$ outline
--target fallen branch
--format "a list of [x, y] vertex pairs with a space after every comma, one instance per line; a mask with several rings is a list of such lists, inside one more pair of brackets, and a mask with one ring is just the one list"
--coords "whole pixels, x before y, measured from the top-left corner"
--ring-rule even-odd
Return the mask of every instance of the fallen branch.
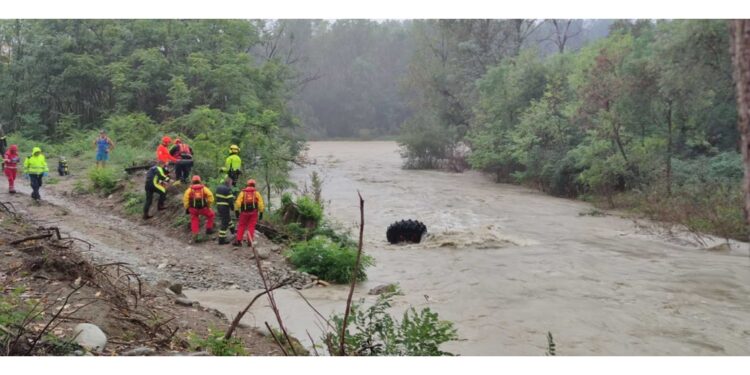
[[350, 310], [354, 291], [356, 284], [358, 270], [360, 265], [363, 245], [364, 217], [364, 201], [359, 191], [358, 191], [360, 211], [360, 226], [358, 247], [358, 251], [352, 275], [352, 278], [343, 319], [342, 324], [342, 328], [340, 338], [340, 356], [346, 356], [345, 347], [345, 343], [347, 328], [348, 318]]
[[240, 321], [249, 310], [256, 301], [258, 299], [269, 292], [287, 285], [291, 282], [291, 279], [287, 279], [266, 291], [266, 289], [262, 292], [255, 295], [248, 305], [242, 311], [237, 314], [231, 323], [224, 336], [224, 340], [229, 340], [237, 326], [239, 325]]
[[51, 238], [52, 234], [50, 233], [46, 233], [48, 234], [43, 234], [30, 236], [12, 241], [9, 243], [12, 245], [17, 245], [26, 242], [36, 240]]

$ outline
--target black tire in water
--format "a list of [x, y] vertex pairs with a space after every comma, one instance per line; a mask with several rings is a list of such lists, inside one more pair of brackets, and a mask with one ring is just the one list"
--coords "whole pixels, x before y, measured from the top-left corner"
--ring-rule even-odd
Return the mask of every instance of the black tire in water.
[[427, 231], [425, 224], [419, 221], [408, 219], [410, 220], [403, 220], [395, 222], [387, 228], [386, 236], [389, 243], [394, 244], [404, 242], [420, 243], [423, 236]]

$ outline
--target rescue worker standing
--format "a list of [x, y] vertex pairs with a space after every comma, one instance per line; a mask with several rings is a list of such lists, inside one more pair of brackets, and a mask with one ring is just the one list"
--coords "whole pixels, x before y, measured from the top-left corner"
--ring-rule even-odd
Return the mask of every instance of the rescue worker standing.
[[11, 194], [17, 193], [14, 188], [14, 184], [17, 174], [17, 165], [20, 161], [17, 145], [12, 144], [4, 155], [3, 164], [4, 162], [4, 172], [8, 180], [9, 192]]
[[191, 147], [179, 139], [175, 139], [174, 145], [170, 150], [170, 155], [177, 159], [175, 166], [175, 178], [186, 184], [193, 164], [193, 151]]
[[239, 156], [239, 147], [236, 145], [231, 145], [229, 149], [230, 149], [230, 155], [226, 158], [224, 168], [226, 168], [228, 176], [232, 179], [232, 183], [234, 187], [241, 173], [241, 166], [242, 162]]
[[261, 219], [264, 211], [264, 203], [261, 194], [255, 189], [255, 180], [251, 179], [247, 181], [247, 187], [240, 192], [235, 202], [235, 210], [240, 212], [238, 225], [236, 231], [236, 238], [232, 245], [241, 246], [245, 231], [248, 231], [248, 246], [253, 246], [255, 227], [259, 219]]
[[168, 164], [172, 162], [176, 162], [178, 159], [170, 155], [168, 148], [172, 141], [169, 136], [164, 136], [161, 143], [157, 146], [156, 155], [158, 161], [162, 163], [166, 166]]
[[200, 176], [192, 176], [192, 184], [185, 192], [183, 196], [183, 204], [187, 212], [191, 217], [191, 226], [192, 238], [191, 243], [196, 241], [200, 226], [200, 216], [205, 216], [207, 220], [206, 223], [206, 234], [209, 235], [213, 233], [213, 228], [215, 215], [211, 207], [214, 202], [214, 197], [210, 190], [202, 184]]
[[218, 213], [221, 223], [218, 233], [218, 243], [221, 245], [229, 243], [227, 236], [227, 230], [233, 225], [231, 218], [232, 207], [234, 204], [234, 195], [232, 189], [232, 181], [229, 177], [222, 178], [222, 184], [217, 187], [215, 196]]
[[96, 149], [96, 161], [97, 167], [104, 167], [109, 158], [109, 153], [114, 147], [114, 143], [106, 134], [105, 130], [100, 130], [99, 137], [94, 141], [94, 145]]
[[168, 171], [166, 167], [166, 163], [160, 162], [160, 163], [150, 168], [146, 175], [145, 188], [146, 196], [143, 213], [143, 219], [146, 220], [152, 217], [149, 214], [150, 207], [153, 201], [153, 193], [159, 194], [157, 209], [160, 210], [165, 210], [166, 192], [166, 185], [170, 180], [168, 176]]
[[39, 189], [41, 189], [43, 177], [48, 176], [48, 168], [45, 157], [42, 153], [40, 147], [34, 147], [32, 150], [32, 155], [26, 158], [24, 164], [24, 173], [29, 177], [32, 189], [32, 193], [31, 197], [38, 203], [40, 199]]

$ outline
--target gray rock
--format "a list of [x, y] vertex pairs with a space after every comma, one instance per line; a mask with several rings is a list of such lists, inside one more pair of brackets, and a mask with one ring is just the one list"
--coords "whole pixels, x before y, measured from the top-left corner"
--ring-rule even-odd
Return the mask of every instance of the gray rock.
[[371, 289], [368, 293], [370, 295], [379, 295], [388, 292], [393, 292], [397, 290], [397, 285], [392, 283], [388, 284], [380, 285], [376, 287]]
[[182, 293], [183, 285], [179, 283], [176, 283], [169, 286], [169, 289], [177, 295], [181, 295]]
[[148, 347], [139, 347], [122, 353], [122, 356], [148, 356], [153, 355], [157, 352], [153, 349]]
[[158, 269], [163, 269], [167, 267], [167, 263], [162, 263], [158, 265], [157, 268]]
[[81, 346], [89, 350], [101, 352], [107, 344], [107, 338], [103, 331], [96, 325], [88, 323], [82, 323], [77, 325], [74, 329], [75, 341]]
[[175, 299], [175, 303], [179, 305], [188, 306], [193, 306], [195, 302], [189, 299], [181, 297]]

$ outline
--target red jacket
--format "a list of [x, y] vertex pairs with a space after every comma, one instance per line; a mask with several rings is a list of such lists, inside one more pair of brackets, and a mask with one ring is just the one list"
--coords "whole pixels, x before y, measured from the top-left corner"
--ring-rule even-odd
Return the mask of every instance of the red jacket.
[[156, 151], [157, 160], [158, 160], [162, 162], [175, 162], [179, 160], [171, 155], [170, 155], [169, 151], [165, 145], [163, 144], [159, 144]]
[[18, 154], [11, 154], [11, 153], [10, 149], [5, 153], [4, 158], [4, 167], [7, 169], [17, 169], [17, 165], [20, 161], [20, 158]]

